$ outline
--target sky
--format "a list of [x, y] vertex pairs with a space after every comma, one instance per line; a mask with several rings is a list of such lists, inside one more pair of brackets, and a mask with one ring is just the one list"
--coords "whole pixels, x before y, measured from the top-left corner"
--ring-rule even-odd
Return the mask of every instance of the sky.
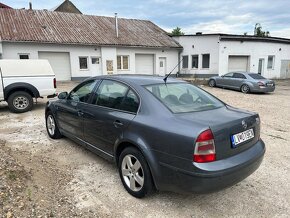
[[[246, 32], [251, 36], [254, 31], [254, 27], [256, 23], [260, 23], [263, 31], [269, 31], [271, 36], [276, 37], [281, 37], [290, 38], [290, 0], [89, 0], [71, 0], [80, 11], [84, 14], [106, 16], [113, 16], [116, 11], [119, 17], [141, 19], [149, 20], [156, 24], [170, 33], [174, 27], [180, 27], [185, 34], [195, 34], [196, 32], [213, 33], [244, 34]], [[32, 0], [33, 9], [50, 9], [62, 3], [64, 0]], [[28, 4], [29, 0], [0, 0], [3, 3], [15, 8], [28, 8]]]

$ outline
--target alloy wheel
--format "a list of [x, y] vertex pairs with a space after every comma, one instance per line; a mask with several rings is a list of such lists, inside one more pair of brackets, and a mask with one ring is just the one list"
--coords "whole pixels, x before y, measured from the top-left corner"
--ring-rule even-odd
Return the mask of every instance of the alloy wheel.
[[55, 127], [56, 129], [54, 118], [53, 119], [52, 115], [48, 115], [47, 120], [47, 128], [50, 135], [54, 135], [55, 133]]

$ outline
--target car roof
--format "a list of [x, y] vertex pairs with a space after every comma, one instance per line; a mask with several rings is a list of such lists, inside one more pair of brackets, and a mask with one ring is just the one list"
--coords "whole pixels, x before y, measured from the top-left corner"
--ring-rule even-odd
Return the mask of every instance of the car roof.
[[[164, 77], [151, 75], [132, 75], [124, 74], [121, 74], [117, 75], [111, 75], [97, 76], [93, 78], [102, 79], [114, 79], [125, 82], [133, 84], [141, 85], [141, 86], [145, 85], [149, 85], [156, 84], [164, 83]], [[180, 82], [184, 82], [183, 80], [177, 79], [170, 77], [169, 76], [166, 83], [173, 83]]]

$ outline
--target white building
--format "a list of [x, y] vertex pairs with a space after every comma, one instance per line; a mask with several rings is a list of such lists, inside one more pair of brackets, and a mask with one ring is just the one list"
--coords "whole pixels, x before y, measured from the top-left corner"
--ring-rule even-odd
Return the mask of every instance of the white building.
[[[45, 59], [49, 60], [58, 80], [64, 80], [79, 79], [97, 75], [116, 74], [149, 74], [164, 75], [174, 68], [178, 62], [178, 55], [182, 48], [175, 40], [168, 36], [166, 32], [151, 22], [145, 20], [127, 19], [110, 17], [94, 16], [70, 13], [54, 12], [43, 10], [30, 10], [0, 9], [0, 58], [7, 59]], [[177, 69], [172, 73], [177, 73]]]
[[174, 38], [183, 48], [183, 52], [179, 55], [183, 60], [179, 70], [181, 74], [191, 74], [197, 77], [204, 77], [206, 78], [217, 74], [222, 75], [229, 72], [236, 71], [247, 71], [261, 74], [262, 75], [267, 78], [290, 78], [290, 39], [270, 37], [262, 37], [238, 35], [218, 34], [204, 34], [198, 33], [195, 35], [186, 35], [175, 37]]

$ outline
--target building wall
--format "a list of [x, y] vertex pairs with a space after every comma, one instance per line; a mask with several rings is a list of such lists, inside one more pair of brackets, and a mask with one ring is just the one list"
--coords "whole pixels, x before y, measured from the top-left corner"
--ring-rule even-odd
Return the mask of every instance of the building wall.
[[[264, 59], [264, 70], [262, 75], [267, 78], [280, 78], [281, 60], [290, 60], [290, 45], [280, 43], [262, 42], [246, 41], [242, 42], [238, 41], [220, 41], [219, 57], [219, 74], [222, 75], [228, 72], [228, 60], [230, 55], [234, 55], [249, 56], [249, 71], [251, 72], [258, 73], [258, 67], [259, 59], [262, 58]], [[268, 57], [270, 55], [276, 56], [274, 58], [274, 67], [271, 69], [267, 69]]]
[[[73, 45], [42, 44], [38, 43], [19, 43], [3, 42], [3, 50], [2, 59], [19, 59], [19, 54], [29, 54], [29, 59], [38, 59], [38, 51], [47, 52], [69, 52], [70, 58], [71, 70], [71, 74], [73, 78], [83, 78], [87, 77], [94, 76], [93, 71], [94, 69], [91, 62], [91, 57], [100, 57], [101, 73], [104, 75], [108, 74], [106, 64], [108, 59], [113, 61], [113, 74], [135, 74], [135, 54], [154, 54], [154, 74], [159, 74], [159, 57], [166, 57], [166, 62], [167, 74], [178, 64], [178, 49], [157, 49], [135, 48], [127, 48], [105, 47]], [[129, 55], [129, 70], [117, 70], [117, 55]], [[84, 57], [88, 57], [88, 70], [79, 70], [79, 56]], [[173, 73], [177, 72], [178, 68], [176, 68]], [[0, 47], [0, 54], [1, 52], [1, 45]]]
[[[219, 66], [219, 37], [216, 35], [210, 36], [206, 35], [202, 36], [187, 36], [173, 37], [176, 41], [180, 43], [181, 46], [183, 46], [183, 50], [181, 54], [181, 57], [185, 55], [189, 55], [188, 64], [188, 69], [183, 69], [182, 66], [182, 62], [181, 64], [180, 73], [183, 74], [201, 74], [205, 76], [207, 75], [218, 74]], [[202, 54], [210, 54], [210, 65], [208, 69], [203, 69], [202, 66]], [[192, 59], [191, 55], [198, 55], [198, 68], [193, 70], [192, 65]]]

